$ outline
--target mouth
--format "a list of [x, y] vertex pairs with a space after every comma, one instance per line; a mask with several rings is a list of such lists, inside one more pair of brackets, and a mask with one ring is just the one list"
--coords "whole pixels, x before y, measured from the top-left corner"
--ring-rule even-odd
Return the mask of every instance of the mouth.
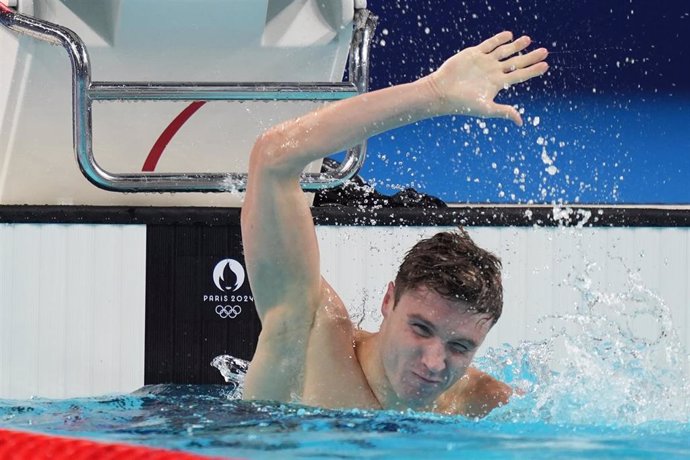
[[438, 385], [442, 383], [443, 381], [439, 379], [436, 379], [425, 377], [415, 372], [412, 372], [418, 379], [427, 384], [432, 385]]

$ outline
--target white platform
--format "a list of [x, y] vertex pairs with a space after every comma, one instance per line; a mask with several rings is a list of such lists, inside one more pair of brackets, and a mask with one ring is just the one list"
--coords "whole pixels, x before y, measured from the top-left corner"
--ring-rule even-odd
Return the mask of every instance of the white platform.
[[[84, 39], [90, 54], [94, 81], [207, 81], [211, 82], [292, 81], [341, 82], [349, 51], [355, 0], [197, 0], [193, 2], [181, 0], [21, 0], [19, 11], [72, 29]], [[175, 205], [239, 205], [242, 195], [216, 194], [118, 194], [97, 189], [82, 176], [75, 161], [72, 142], [71, 71], [65, 50], [0, 28], [0, 204]], [[188, 121], [167, 146], [156, 172], [246, 172], [250, 149], [258, 135], [271, 125], [313, 109], [319, 104], [307, 102], [249, 103], [209, 102]], [[100, 103], [94, 105], [94, 154], [100, 165], [111, 172], [139, 172], [158, 136], [189, 103]], [[308, 170], [318, 171], [319, 163]]]

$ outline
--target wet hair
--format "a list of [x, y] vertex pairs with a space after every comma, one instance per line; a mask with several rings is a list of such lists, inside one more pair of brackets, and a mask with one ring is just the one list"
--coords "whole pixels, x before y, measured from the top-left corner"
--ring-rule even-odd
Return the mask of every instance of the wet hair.
[[493, 325], [502, 314], [503, 296], [501, 277], [502, 264], [498, 257], [476, 245], [463, 228], [459, 228], [455, 231], [442, 232], [420, 241], [407, 252], [396, 276], [394, 306], [406, 291], [425, 287], [452, 301], [462, 301], [468, 304], [471, 312], [490, 315]]

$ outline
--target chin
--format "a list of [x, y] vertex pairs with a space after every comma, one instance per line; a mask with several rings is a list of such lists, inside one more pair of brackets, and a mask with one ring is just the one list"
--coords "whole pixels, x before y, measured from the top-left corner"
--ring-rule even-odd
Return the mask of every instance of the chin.
[[422, 398], [416, 397], [418, 398], [412, 398], [406, 401], [406, 406], [412, 410], [421, 411], [426, 411], [431, 409], [429, 408], [435, 404], [436, 398]]
[[407, 406], [414, 409], [424, 407], [434, 403], [441, 393], [440, 389], [435, 391], [428, 389], [425, 391], [418, 388], [406, 388], [402, 391], [397, 393], [399, 398], [404, 401]]

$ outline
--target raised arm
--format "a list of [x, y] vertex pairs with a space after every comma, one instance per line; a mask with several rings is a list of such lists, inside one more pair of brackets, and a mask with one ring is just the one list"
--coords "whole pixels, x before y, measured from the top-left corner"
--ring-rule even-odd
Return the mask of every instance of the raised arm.
[[356, 144], [375, 134], [425, 118], [452, 113], [486, 117], [498, 117], [510, 119], [519, 125], [523, 122], [515, 107], [495, 103], [494, 99], [499, 90], [542, 74], [548, 69], [545, 59], [547, 51], [541, 48], [524, 55], [515, 55], [531, 43], [527, 36], [513, 41], [511, 32], [503, 32], [474, 47], [465, 49], [448, 60], [436, 72], [415, 82], [385, 89], [335, 103], [296, 119], [278, 125], [267, 131], [256, 143], [251, 155], [247, 193], [243, 214], [243, 236], [250, 277], [262, 316], [287, 295], [311, 300], [319, 289], [318, 253], [311, 215], [298, 183], [300, 173], [311, 162]]
[[[496, 104], [493, 99], [500, 90], [544, 73], [548, 67], [543, 61], [547, 54], [545, 48], [523, 55], [516, 55], [531, 43], [527, 36], [513, 41], [511, 32], [503, 32], [475, 47], [465, 49], [448, 60], [434, 73], [415, 82], [365, 94], [331, 104], [311, 113], [271, 128], [257, 141], [251, 154], [247, 190], [242, 216], [242, 231], [248, 274], [263, 329], [259, 348], [269, 344], [275, 350], [291, 342], [307, 341], [317, 308], [328, 303], [330, 293], [321, 279], [318, 248], [311, 212], [299, 184], [299, 175], [310, 162], [352, 146], [375, 134], [425, 118], [452, 113], [478, 116], [507, 118], [520, 125], [522, 121], [514, 107]], [[282, 399], [276, 394], [272, 399]]]

